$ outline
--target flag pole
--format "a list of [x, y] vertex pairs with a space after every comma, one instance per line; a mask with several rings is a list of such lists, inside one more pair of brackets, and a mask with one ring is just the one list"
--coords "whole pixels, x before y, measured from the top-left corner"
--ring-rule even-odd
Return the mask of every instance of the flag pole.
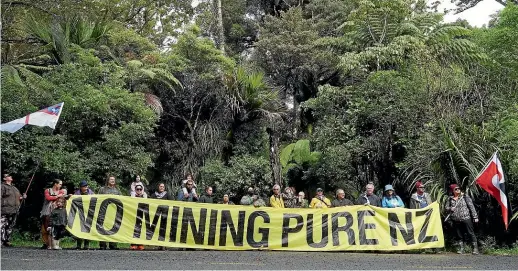
[[[41, 163], [41, 158], [37, 163], [35, 168], [28, 185], [25, 191], [24, 195], [28, 195], [27, 194], [32, 183], [36, 173], [38, 170]], [[16, 212], [15, 216], [13, 220], [13, 227], [16, 225], [17, 219], [19, 215], [21, 208], [22, 208], [26, 198], [24, 197], [23, 197], [19, 207], [18, 208]], [[53, 129], [52, 129], [50, 134], [51, 136], [53, 135], [55, 130]]]

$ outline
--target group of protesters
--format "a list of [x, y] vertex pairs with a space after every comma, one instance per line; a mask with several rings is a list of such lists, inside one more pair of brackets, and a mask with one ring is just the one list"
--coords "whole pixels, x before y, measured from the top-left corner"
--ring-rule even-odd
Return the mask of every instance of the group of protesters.
[[[253, 187], [249, 187], [246, 194], [241, 198], [239, 204], [257, 207], [290, 208], [329, 208], [356, 205], [370, 205], [385, 208], [405, 208], [405, 204], [396, 193], [392, 185], [386, 185], [381, 199], [375, 193], [375, 187], [373, 183], [366, 184], [365, 190], [354, 202], [347, 198], [344, 189], [336, 189], [335, 198], [331, 200], [325, 196], [323, 188], [317, 188], [315, 197], [308, 201], [305, 197], [305, 193], [301, 191], [297, 193], [293, 187], [285, 187], [282, 192], [279, 184], [273, 185], [272, 194], [267, 203], [263, 198], [258, 195]], [[51, 188], [45, 189], [44, 193], [45, 199], [40, 215], [41, 219], [41, 233], [44, 249], [60, 249], [59, 240], [65, 235], [67, 219], [65, 209], [65, 200], [72, 195], [94, 195], [86, 180], [81, 181], [78, 189], [72, 194], [68, 194], [66, 190], [62, 188], [63, 182], [55, 178]], [[479, 254], [478, 247], [472, 222], [478, 222], [478, 216], [471, 199], [462, 193], [458, 185], [452, 184], [450, 188], [451, 196], [447, 199], [446, 208], [456, 233], [458, 253], [464, 253], [464, 240], [471, 242], [473, 246], [473, 254]], [[233, 205], [229, 193], [225, 193], [220, 201], [214, 198], [213, 187], [207, 186], [201, 196], [197, 192], [197, 187], [191, 174], [188, 174], [182, 182], [181, 187], [175, 195], [167, 191], [165, 183], [159, 183], [155, 191], [148, 195], [145, 185], [138, 175], [130, 186], [130, 196], [138, 198], [148, 198], [204, 203], [215, 203]], [[4, 174], [2, 186], [1, 223], [1, 239], [3, 248], [11, 246], [10, 237], [20, 205], [20, 201], [26, 198], [25, 194], [21, 195], [17, 188], [12, 184], [13, 178], [8, 174]], [[416, 184], [416, 191], [412, 194], [408, 207], [412, 209], [427, 208], [432, 202], [431, 194], [425, 193], [425, 184], [419, 181]], [[98, 189], [98, 194], [123, 195], [117, 185], [115, 176], [109, 176], [106, 185]], [[88, 240], [76, 238], [77, 242], [76, 249], [90, 249]], [[117, 250], [117, 244], [109, 242], [99, 242], [100, 250], [110, 249]], [[144, 250], [144, 245], [131, 244], [130, 249], [135, 250]]]

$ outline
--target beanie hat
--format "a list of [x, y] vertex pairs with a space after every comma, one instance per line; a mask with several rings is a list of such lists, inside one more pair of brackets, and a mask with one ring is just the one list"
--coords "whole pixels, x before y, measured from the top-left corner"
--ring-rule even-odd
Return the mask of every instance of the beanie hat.
[[456, 188], [460, 187], [456, 184], [451, 184], [449, 187], [451, 192], [453, 192], [455, 189]]

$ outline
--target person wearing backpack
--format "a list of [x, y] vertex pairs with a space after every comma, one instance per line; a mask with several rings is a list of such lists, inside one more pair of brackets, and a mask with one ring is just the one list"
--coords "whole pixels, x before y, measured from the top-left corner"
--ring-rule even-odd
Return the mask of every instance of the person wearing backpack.
[[[445, 210], [450, 213], [447, 218], [451, 219], [453, 228], [455, 229], [458, 248], [457, 253], [460, 254], [464, 253], [464, 241], [471, 241], [473, 248], [472, 254], [479, 254], [477, 239], [474, 231], [473, 222], [478, 223], [478, 215], [473, 204], [472, 199], [468, 196], [461, 192], [460, 188], [457, 184], [453, 184], [449, 186], [452, 193], [452, 195], [448, 198]], [[463, 237], [467, 234], [467, 238]]]
[[332, 206], [330, 200], [323, 195], [323, 189], [321, 188], [317, 188], [317, 194], [312, 200], [310, 203], [309, 207], [312, 208], [329, 208]]

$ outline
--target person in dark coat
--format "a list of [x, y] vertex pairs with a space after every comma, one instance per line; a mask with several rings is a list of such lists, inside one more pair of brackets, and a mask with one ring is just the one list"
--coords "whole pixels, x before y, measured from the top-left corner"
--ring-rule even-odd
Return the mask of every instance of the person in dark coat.
[[205, 194], [204, 194], [200, 197], [198, 202], [201, 203], [214, 203], [213, 192], [213, 188], [209, 186], [207, 186], [205, 190]]
[[52, 210], [49, 221], [49, 226], [47, 230], [51, 236], [51, 245], [49, 249], [57, 250], [61, 250], [60, 243], [60, 239], [64, 237], [66, 232], [67, 218], [65, 207], [65, 198], [59, 198], [56, 202], [56, 207]]
[[336, 198], [331, 202], [332, 207], [336, 207], [349, 206], [354, 205], [354, 203], [348, 199], [345, 198], [345, 193], [343, 189], [338, 189], [336, 192]]
[[371, 206], [381, 207], [381, 200], [378, 196], [374, 194], [374, 185], [373, 183], [369, 183], [366, 185], [366, 189], [365, 193], [361, 194], [359, 198], [357, 199], [356, 204], [359, 205], [373, 205]]
[[20, 200], [27, 197], [25, 194], [22, 196], [18, 189], [12, 184], [13, 180], [10, 174], [3, 174], [3, 182], [1, 186], [1, 218], [0, 222], [1, 226], [1, 238], [2, 246], [8, 247], [12, 246], [10, 242], [11, 234], [14, 226], [16, 215], [20, 206]]
[[166, 189], [165, 183], [159, 183], [156, 191], [150, 195], [150, 198], [157, 199], [170, 200], [174, 200], [174, 198]]

